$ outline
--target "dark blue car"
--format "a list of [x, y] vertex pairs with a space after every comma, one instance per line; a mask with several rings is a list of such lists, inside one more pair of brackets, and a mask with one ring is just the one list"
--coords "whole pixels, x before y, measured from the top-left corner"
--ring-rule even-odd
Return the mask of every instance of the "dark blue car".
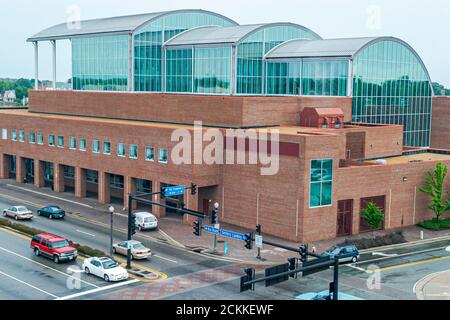
[[41, 216], [47, 217], [50, 219], [63, 219], [65, 216], [65, 211], [60, 208], [61, 207], [55, 206], [50, 206], [42, 208], [38, 210], [37, 211], [38, 215]]
[[339, 244], [334, 246], [330, 249], [323, 253], [322, 256], [327, 256], [332, 258], [333, 260], [336, 256], [339, 260], [339, 262], [350, 262], [355, 263], [359, 260], [360, 256], [359, 252], [355, 245], [351, 244]]

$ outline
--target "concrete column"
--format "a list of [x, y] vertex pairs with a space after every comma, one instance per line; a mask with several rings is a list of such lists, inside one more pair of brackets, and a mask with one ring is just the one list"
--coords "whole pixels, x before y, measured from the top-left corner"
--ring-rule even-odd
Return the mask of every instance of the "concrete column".
[[38, 90], [39, 88], [39, 62], [39, 49], [38, 42], [33, 42], [34, 46], [35, 64], [35, 90]]
[[86, 183], [87, 185], [86, 178], [86, 169], [81, 168], [76, 166], [75, 171], [75, 196], [78, 198], [85, 198], [87, 194], [86, 189]]
[[111, 198], [110, 189], [110, 174], [105, 172], [100, 172], [99, 170], [98, 175], [98, 200], [101, 204], [105, 204], [110, 203]]
[[[136, 179], [132, 177], [125, 176], [124, 179], [124, 208], [128, 209], [128, 194], [130, 193], [134, 195], [136, 194]], [[137, 208], [137, 202], [135, 201], [133, 201], [132, 210], [136, 210]]]
[[21, 183], [23, 183], [26, 174], [25, 159], [19, 156], [16, 156], [16, 182]]
[[53, 179], [54, 187], [54, 192], [61, 193], [65, 191], [64, 178], [64, 168], [62, 164], [54, 163], [54, 175]]
[[[153, 205], [152, 208], [152, 212], [156, 217], [161, 218], [165, 217], [166, 216], [165, 209], [161, 207]], [[159, 192], [161, 187], [160, 181], [152, 180], [152, 192]], [[156, 202], [160, 203], [161, 202], [161, 198], [160, 195], [154, 195], [153, 197], [153, 201]]]
[[57, 75], [56, 66], [57, 62], [56, 53], [57, 52], [56, 47], [56, 40], [52, 40], [51, 42], [52, 46], [52, 50], [53, 54], [52, 53], [53, 59], [53, 69], [52, 67], [53, 73], [53, 89], [56, 90], [57, 78], [56, 73]]
[[[198, 211], [199, 206], [198, 205], [198, 191], [196, 195], [192, 195], [190, 191], [191, 190], [188, 190], [185, 195], [184, 201], [185, 201], [187, 209]], [[186, 224], [191, 224], [198, 219], [195, 216], [185, 215], [183, 217], [183, 222]]]
[[0, 154], [0, 179], [7, 179], [9, 178], [10, 166], [10, 156], [5, 154]]
[[36, 159], [34, 159], [34, 176], [35, 174], [34, 181], [34, 185], [39, 188], [41, 188], [45, 186], [44, 166], [44, 162]]

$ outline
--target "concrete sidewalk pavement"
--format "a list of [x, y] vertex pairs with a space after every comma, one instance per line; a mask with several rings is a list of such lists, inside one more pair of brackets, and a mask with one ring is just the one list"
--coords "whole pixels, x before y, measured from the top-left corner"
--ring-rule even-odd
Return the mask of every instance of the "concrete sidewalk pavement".
[[445, 271], [432, 274], [424, 278], [417, 283], [415, 289], [416, 295], [419, 300], [450, 300], [450, 270]]

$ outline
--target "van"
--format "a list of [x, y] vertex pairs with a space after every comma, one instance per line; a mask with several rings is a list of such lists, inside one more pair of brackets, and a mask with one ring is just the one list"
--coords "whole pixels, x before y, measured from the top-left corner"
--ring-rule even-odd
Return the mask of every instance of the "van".
[[158, 228], [158, 221], [156, 217], [152, 214], [147, 212], [137, 212], [139, 213], [135, 213], [136, 219], [136, 227], [137, 227], [139, 231], [148, 230], [153, 230]]

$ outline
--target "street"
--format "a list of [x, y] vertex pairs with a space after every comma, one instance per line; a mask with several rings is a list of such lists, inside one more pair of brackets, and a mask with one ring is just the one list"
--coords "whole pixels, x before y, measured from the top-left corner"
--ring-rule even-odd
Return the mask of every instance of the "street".
[[[239, 293], [239, 278], [247, 264], [228, 261], [219, 257], [213, 258], [177, 246], [169, 242], [165, 243], [156, 238], [157, 231], [136, 234], [135, 238], [151, 248], [154, 254], [149, 260], [133, 261], [135, 266], [159, 276], [157, 280], [149, 281], [135, 277], [118, 284], [107, 284], [102, 279], [86, 275], [80, 271], [82, 257], [75, 263], [56, 265], [51, 261], [41, 257], [35, 257], [29, 247], [29, 238], [4, 229], [0, 229], [0, 299], [116, 299], [120, 300], [159, 299], [181, 299], [185, 300], [222, 299], [252, 300], [256, 299], [271, 300], [275, 299], [290, 300], [303, 293], [326, 291], [332, 278], [332, 269], [307, 277], [301, 277], [267, 288], [261, 283], [256, 285], [256, 290]], [[449, 239], [426, 243], [408, 244], [361, 254], [361, 261], [356, 264], [339, 266], [339, 291], [367, 300], [380, 299], [416, 299], [415, 284], [421, 279], [432, 273], [448, 270], [450, 265], [450, 253], [444, 249], [450, 245]], [[35, 193], [4, 183], [0, 187], [0, 208], [5, 208], [15, 205], [25, 205], [35, 213], [38, 208], [52, 204], [58, 205], [70, 212], [64, 220], [53, 220], [35, 215], [32, 221], [23, 221], [22, 224], [63, 236], [68, 239], [109, 253], [109, 216], [103, 213], [104, 221], [94, 221], [86, 219], [87, 213], [99, 215], [98, 209], [91, 208], [85, 204], [60, 198], [45, 190]], [[114, 241], [125, 240], [126, 217], [117, 214], [114, 218]], [[263, 274], [264, 266], [256, 264], [257, 278]], [[117, 257], [123, 264], [125, 257]]]

